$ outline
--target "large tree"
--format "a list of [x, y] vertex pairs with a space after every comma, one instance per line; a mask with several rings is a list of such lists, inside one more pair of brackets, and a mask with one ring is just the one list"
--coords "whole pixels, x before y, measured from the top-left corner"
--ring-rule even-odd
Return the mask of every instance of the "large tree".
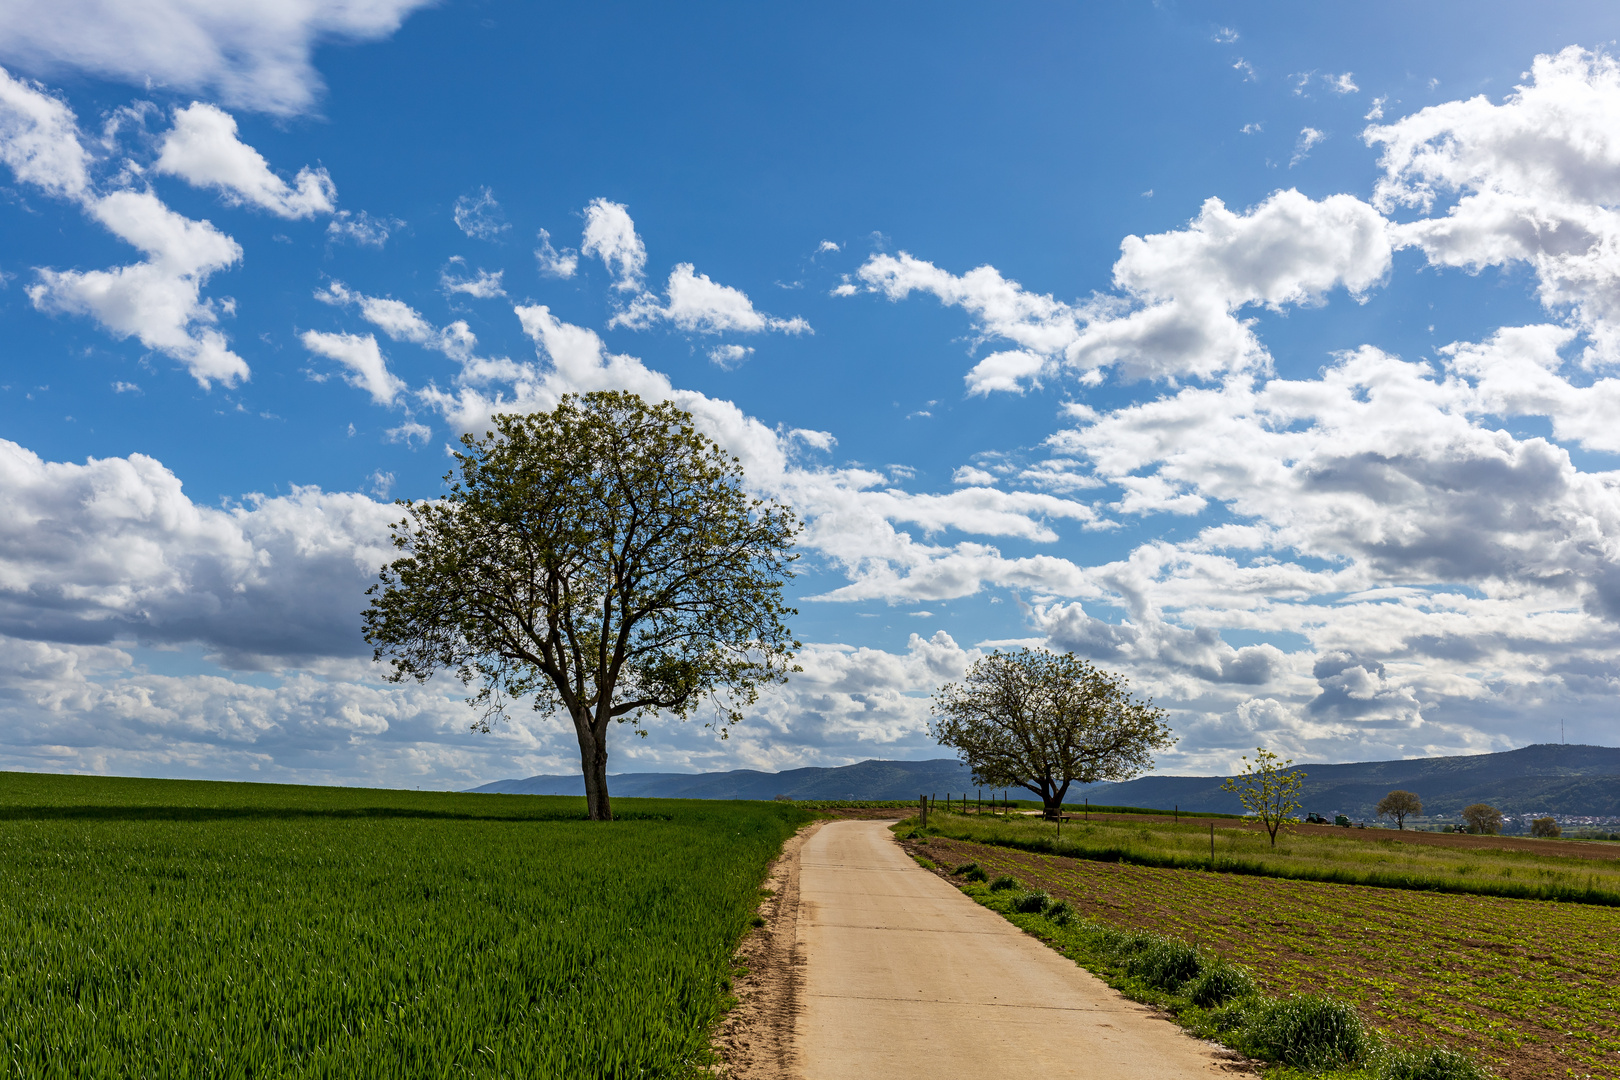
[[1043, 650], [1022, 649], [983, 657], [971, 664], [961, 683], [946, 683], [934, 696], [931, 733], [942, 744], [956, 749], [979, 785], [994, 787], [1022, 787], [1040, 796], [1047, 817], [1057, 816], [1071, 784], [1127, 780], [1153, 767], [1152, 751], [1172, 745], [1176, 740], [1163, 720], [1164, 711], [1131, 696], [1126, 678], [1096, 668], [1068, 653], [1059, 655]]
[[1390, 792], [1376, 804], [1375, 810], [1379, 817], [1393, 817], [1397, 822], [1398, 828], [1403, 830], [1405, 817], [1421, 815], [1423, 811], [1421, 800], [1416, 794], [1402, 790], [1396, 790]]
[[747, 494], [739, 461], [694, 428], [690, 415], [667, 403], [649, 405], [632, 393], [600, 392], [567, 396], [549, 413], [493, 416], [494, 432], [464, 438], [443, 499], [402, 503], [406, 516], [393, 527], [393, 543], [406, 554], [383, 569], [364, 617], [365, 636], [392, 665], [391, 679], [426, 681], [438, 669], [454, 669], [483, 711], [473, 728], [488, 731], [510, 700], [532, 698], [536, 710], [567, 713], [576, 730], [590, 818], [612, 819], [606, 777], [609, 727], [663, 711], [682, 717], [709, 701], [723, 734], [766, 683], [784, 680], [798, 646], [783, 619], [796, 613], [781, 600], [799, 524], [791, 509]]
[[1496, 835], [1500, 833], [1504, 820], [1501, 812], [1488, 804], [1477, 803], [1464, 808], [1461, 815], [1471, 834]]

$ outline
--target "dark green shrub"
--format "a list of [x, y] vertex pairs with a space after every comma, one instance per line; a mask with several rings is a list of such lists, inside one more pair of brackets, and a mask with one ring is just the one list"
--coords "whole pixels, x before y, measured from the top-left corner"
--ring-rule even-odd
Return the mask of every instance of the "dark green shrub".
[[1245, 969], [1221, 960], [1214, 960], [1206, 964], [1202, 972], [1188, 989], [1188, 996], [1194, 1004], [1202, 1008], [1214, 1008], [1234, 1000], [1250, 996], [1258, 992], [1254, 982]]
[[991, 891], [1003, 891], [1020, 889], [1021, 885], [1014, 876], [1004, 874], [998, 877], [990, 883], [989, 887]]
[[1377, 1073], [1379, 1080], [1489, 1080], [1492, 1073], [1473, 1058], [1453, 1050], [1438, 1048], [1420, 1050], [1391, 1052], [1379, 1062]]
[[1060, 926], [1066, 926], [1074, 919], [1075, 911], [1071, 904], [1065, 900], [1058, 900], [1050, 904], [1043, 913], [1045, 917], [1055, 925]]
[[953, 871], [953, 875], [959, 875], [972, 882], [983, 882], [987, 880], [987, 874], [977, 862], [970, 862], [959, 866]]
[[1170, 939], [1162, 939], [1150, 946], [1135, 953], [1127, 964], [1128, 972], [1154, 987], [1170, 993], [1200, 974], [1203, 964], [1202, 957], [1196, 949], [1186, 943]]
[[1050, 896], [1044, 892], [1024, 892], [1013, 899], [1011, 907], [1016, 912], [1026, 914], [1034, 914], [1042, 912], [1051, 902]]
[[1136, 953], [1152, 946], [1164, 939], [1149, 932], [1124, 931], [1109, 928], [1100, 935], [1097, 943], [1100, 951], [1117, 959], [1127, 959]]
[[1269, 1000], [1256, 996], [1238, 997], [1226, 1005], [1214, 1010], [1209, 1014], [1208, 1021], [1218, 1033], [1225, 1034], [1240, 1030], [1249, 1026], [1257, 1015], [1270, 1004]]
[[1267, 1004], [1254, 1018], [1247, 1033], [1264, 1056], [1297, 1068], [1320, 1069], [1353, 1065], [1365, 1057], [1372, 1044], [1358, 1014], [1350, 1005], [1324, 996], [1302, 995]]

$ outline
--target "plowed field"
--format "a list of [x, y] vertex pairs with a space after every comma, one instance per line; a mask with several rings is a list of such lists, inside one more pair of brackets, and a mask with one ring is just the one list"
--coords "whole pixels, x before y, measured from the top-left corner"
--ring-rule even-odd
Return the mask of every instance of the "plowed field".
[[1009, 872], [1028, 885], [1071, 900], [1082, 913], [1116, 927], [1155, 930], [1208, 948], [1251, 969], [1267, 993], [1326, 992], [1353, 1002], [1369, 1023], [1396, 1039], [1474, 1048], [1508, 1080], [1569, 1076], [1620, 1078], [1620, 910], [1607, 907], [1318, 883], [1061, 858], [935, 837], [916, 851], [945, 866], [977, 860], [992, 876]]

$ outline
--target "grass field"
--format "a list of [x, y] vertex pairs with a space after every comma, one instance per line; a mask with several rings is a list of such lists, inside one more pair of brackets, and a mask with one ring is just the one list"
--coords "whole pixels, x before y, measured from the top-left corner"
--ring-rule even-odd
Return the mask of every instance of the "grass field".
[[1323, 993], [1352, 1002], [1369, 1022], [1399, 1042], [1421, 1046], [1438, 1041], [1473, 1050], [1509, 1080], [1554, 1077], [1620, 1077], [1620, 910], [1606, 907], [1353, 886], [1072, 859], [932, 837], [918, 852], [943, 867], [976, 860], [991, 877], [1010, 873], [1024, 885], [1069, 900], [1080, 913], [1121, 929], [1152, 930], [1196, 944], [1251, 970], [1268, 994]]
[[373, 1076], [674, 1077], [693, 1075], [708, 1059], [708, 1033], [724, 1009], [735, 945], [751, 919], [766, 865], [808, 813], [787, 804], [640, 800], [617, 801], [618, 822], [586, 823], [582, 798], [451, 794], [0, 774], [0, 1072], [13, 1077], [369, 1077]]
[[[1620, 905], [1620, 848], [1591, 843], [1596, 859], [1474, 846], [1456, 847], [1375, 838], [1374, 831], [1329, 831], [1279, 835], [1275, 848], [1258, 828], [1215, 823], [1215, 858], [1211, 864], [1209, 821], [1094, 821], [1065, 823], [1059, 840], [1057, 826], [1034, 817], [996, 817], [939, 813], [930, 814], [929, 831], [961, 839], [1079, 857], [1170, 868], [1194, 868], [1270, 877], [1612, 905]], [[1558, 851], [1569, 845], [1548, 846], [1547, 851]], [[1532, 841], [1514, 840], [1517, 844], [1534, 846]]]

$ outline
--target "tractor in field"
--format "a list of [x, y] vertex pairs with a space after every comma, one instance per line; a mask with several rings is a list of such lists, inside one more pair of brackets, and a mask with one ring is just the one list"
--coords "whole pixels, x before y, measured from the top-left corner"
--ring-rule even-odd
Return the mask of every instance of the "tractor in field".
[[1339, 814], [1335, 816], [1334, 825], [1340, 827], [1349, 827], [1353, 824], [1350, 819], [1345, 815]]
[[1306, 818], [1306, 823], [1327, 825], [1325, 824], [1329, 824], [1328, 820], [1322, 815], [1314, 813], [1309, 813]]

